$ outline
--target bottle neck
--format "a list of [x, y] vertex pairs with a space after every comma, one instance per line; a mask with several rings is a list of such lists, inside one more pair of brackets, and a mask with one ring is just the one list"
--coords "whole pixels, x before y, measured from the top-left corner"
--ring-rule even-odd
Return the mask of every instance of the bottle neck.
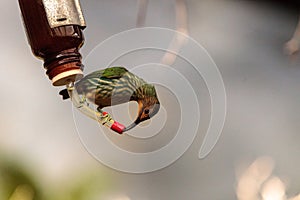
[[82, 69], [83, 71], [83, 66], [81, 62], [81, 55], [76, 48], [72, 48], [72, 49], [65, 50], [57, 53], [56, 54], [46, 55], [44, 59], [44, 68], [47, 70], [46, 73], [52, 82], [54, 86], [66, 85], [70, 82], [74, 82], [77, 80], [81, 79], [83, 76]]

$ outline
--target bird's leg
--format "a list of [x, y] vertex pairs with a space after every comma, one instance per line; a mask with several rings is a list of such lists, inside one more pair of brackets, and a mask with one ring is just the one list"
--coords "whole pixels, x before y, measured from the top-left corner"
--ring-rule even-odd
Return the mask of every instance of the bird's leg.
[[102, 106], [98, 106], [97, 109], [97, 110], [100, 114], [100, 115], [99, 119], [102, 124], [103, 125], [107, 125], [105, 126], [111, 127], [111, 126], [114, 122], [114, 121], [110, 115], [106, 112], [102, 110]]
[[97, 110], [100, 114], [100, 120], [102, 124], [103, 125], [108, 124], [106, 123], [113, 119], [111, 117], [106, 111], [105, 113], [102, 109], [102, 106], [98, 106], [97, 109]]
[[114, 123], [115, 122], [112, 118], [107, 112], [102, 112], [104, 113], [101, 113], [100, 121], [102, 124], [103, 125], [104, 125], [110, 128]]
[[111, 126], [114, 122], [114, 121], [110, 115], [106, 112], [102, 110], [102, 106], [98, 106], [97, 109], [97, 110], [100, 114], [100, 118], [99, 118], [101, 123], [103, 124], [101, 125], [107, 125], [105, 126], [111, 127]]
[[106, 126], [120, 134], [122, 134], [126, 127], [123, 125], [114, 120], [110, 114], [102, 110], [102, 106], [98, 106], [100, 107], [97, 107], [97, 110], [100, 114], [98, 122], [102, 123], [101, 124]]

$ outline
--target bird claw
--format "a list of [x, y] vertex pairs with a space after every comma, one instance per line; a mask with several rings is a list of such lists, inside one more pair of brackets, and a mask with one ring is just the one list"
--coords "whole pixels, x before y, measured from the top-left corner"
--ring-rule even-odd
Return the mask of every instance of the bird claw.
[[114, 121], [110, 115], [106, 112], [102, 112], [100, 118], [101, 119], [99, 119], [102, 124], [103, 125], [107, 125], [105, 126], [111, 127], [111, 126], [114, 122]]
[[124, 125], [121, 124], [114, 120], [113, 119], [107, 112], [102, 112], [100, 117], [99, 120], [102, 124], [103, 125], [107, 126], [108, 127], [114, 131], [120, 134], [122, 134], [125, 130], [126, 129]]

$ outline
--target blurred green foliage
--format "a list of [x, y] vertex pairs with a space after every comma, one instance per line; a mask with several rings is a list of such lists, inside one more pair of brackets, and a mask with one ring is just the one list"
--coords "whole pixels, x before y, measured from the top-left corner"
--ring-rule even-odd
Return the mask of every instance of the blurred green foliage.
[[0, 199], [3, 200], [71, 200], [101, 199], [102, 195], [109, 187], [112, 183], [110, 182], [110, 178], [105, 175], [101, 170], [93, 169], [95, 170], [87, 169], [85, 174], [77, 174], [76, 177], [71, 177], [67, 183], [61, 183], [60, 184], [58, 180], [56, 187], [52, 187], [46, 184], [47, 187], [41, 185], [37, 179], [37, 175], [34, 173], [34, 169], [30, 170], [26, 170], [20, 161], [12, 160], [6, 157], [0, 156]]
[[17, 199], [32, 200], [40, 200], [45, 198], [42, 198], [41, 190], [34, 181], [32, 176], [18, 163], [2, 156], [0, 158], [0, 194], [0, 199], [19, 200]]

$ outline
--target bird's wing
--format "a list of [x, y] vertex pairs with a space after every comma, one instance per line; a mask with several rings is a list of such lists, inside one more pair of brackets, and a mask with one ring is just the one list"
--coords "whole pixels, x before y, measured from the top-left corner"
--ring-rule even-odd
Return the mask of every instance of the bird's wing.
[[[109, 80], [121, 78], [126, 72], [128, 72], [126, 68], [122, 67], [110, 67], [112, 68], [108, 68], [101, 70], [96, 71], [89, 74], [85, 76], [79, 81], [76, 83], [76, 87], [79, 88], [83, 87], [84, 88], [92, 86], [98, 86], [96, 85], [101, 83], [99, 82], [102, 80]], [[90, 83], [92, 82], [96, 83], [94, 84]]]
[[122, 67], [110, 67], [112, 68], [107, 68], [103, 71], [102, 76], [102, 77], [110, 79], [116, 78], [120, 78], [127, 72], [129, 71], [126, 68]]

